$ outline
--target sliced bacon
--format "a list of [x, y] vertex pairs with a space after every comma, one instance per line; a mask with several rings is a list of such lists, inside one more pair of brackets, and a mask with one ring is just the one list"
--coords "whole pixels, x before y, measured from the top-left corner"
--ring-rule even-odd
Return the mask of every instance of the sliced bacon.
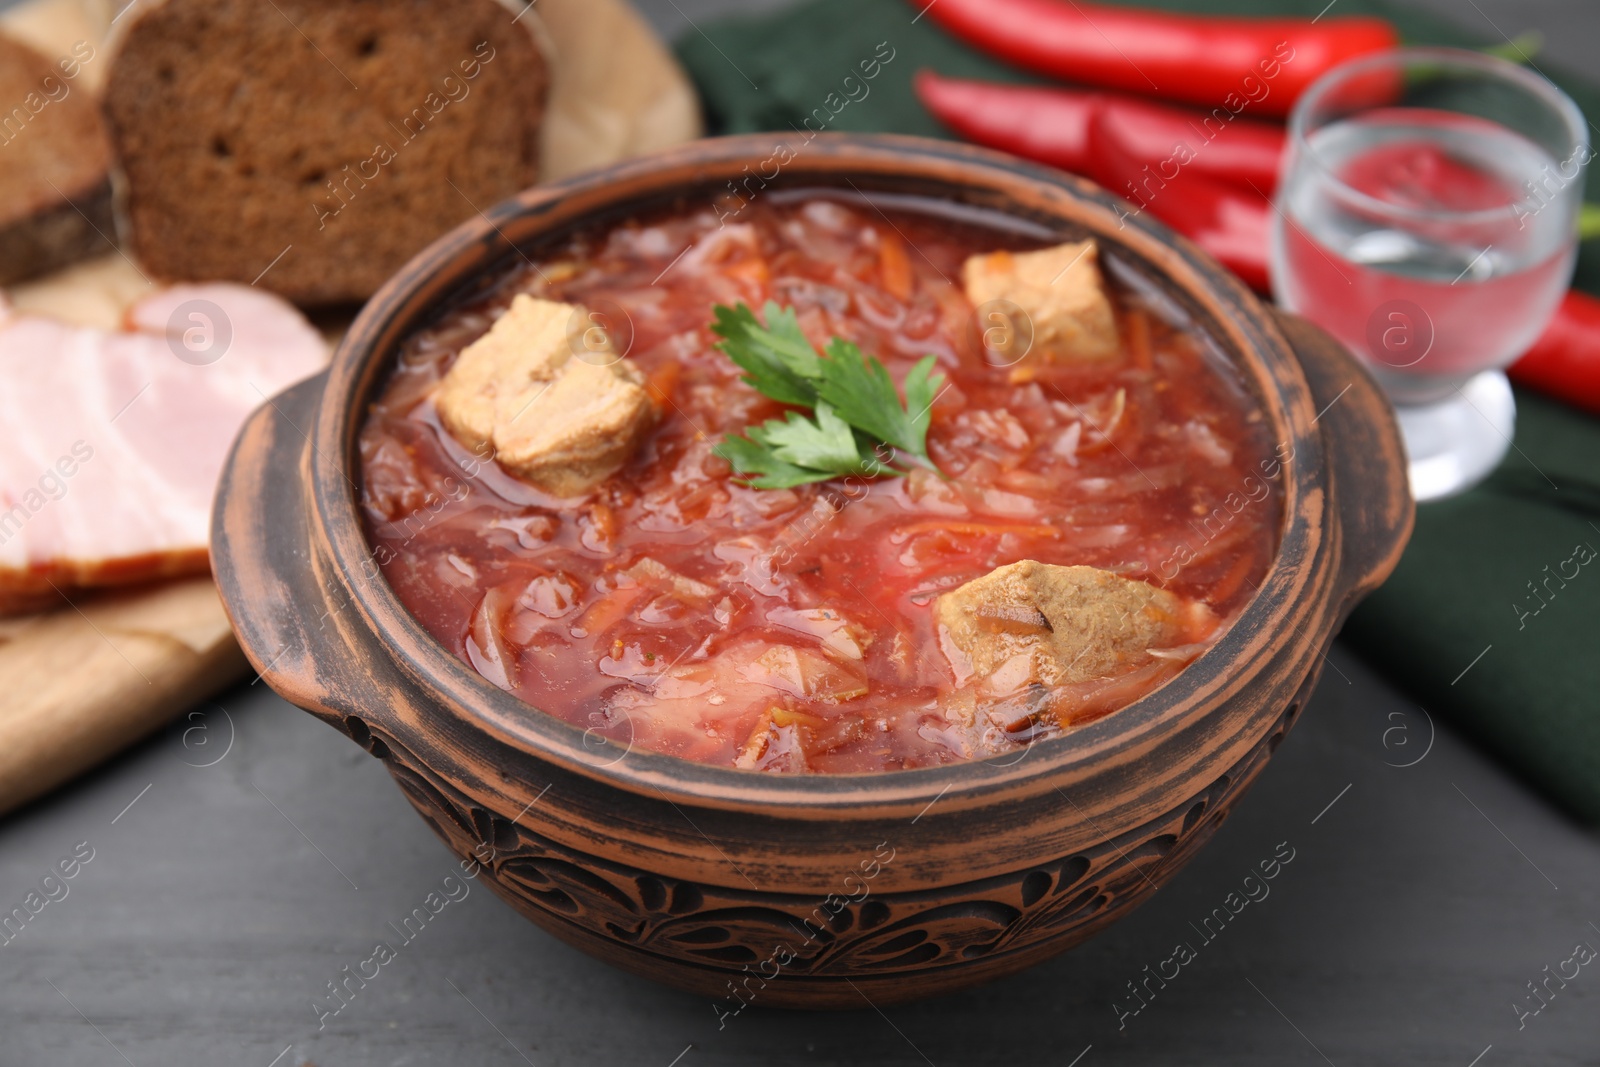
[[[328, 359], [325, 341], [297, 310], [276, 296], [236, 284], [174, 286], [147, 296], [128, 310], [126, 329], [116, 332], [72, 326], [50, 318], [13, 314], [0, 302], [0, 615], [48, 607], [78, 589], [205, 572], [211, 501], [227, 450], [249, 412], [281, 390], [319, 371]], [[183, 305], [202, 300], [219, 309], [232, 337], [220, 357], [210, 362], [183, 345], [183, 331], [204, 328]], [[204, 332], [191, 334], [191, 346], [205, 342]]]

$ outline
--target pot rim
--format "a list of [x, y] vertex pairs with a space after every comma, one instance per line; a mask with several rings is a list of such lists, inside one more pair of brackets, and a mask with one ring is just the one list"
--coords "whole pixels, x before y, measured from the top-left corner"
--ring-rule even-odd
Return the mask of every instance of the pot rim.
[[[1017, 196], [1027, 191], [1037, 199], [1033, 216], [1058, 232], [1087, 229], [1186, 303], [1254, 392], [1277, 439], [1295, 450], [1282, 467], [1280, 541], [1261, 587], [1217, 643], [1163, 686], [1113, 713], [1012, 754], [917, 769], [845, 774], [771, 775], [695, 762], [646, 750], [591, 744], [589, 733], [492, 685], [422, 628], [384, 580], [362, 574], [376, 568], [359, 513], [355, 446], [366, 401], [386, 376], [400, 341], [437, 311], [450, 305], [473, 278], [500, 275], [528, 247], [701, 190], [710, 194], [744, 167], [771, 161], [783, 135], [754, 134], [708, 139], [529, 189], [471, 218], [413, 257], [363, 308], [335, 352], [309, 441], [308, 524], [329, 546], [328, 558], [356, 611], [437, 712], [425, 729], [452, 733], [468, 748], [482, 747], [481, 734], [564, 769], [653, 799], [787, 815], [844, 816], [865, 806], [923, 812], [938, 801], [965, 807], [1016, 787], [1048, 789], [1085, 780], [1119, 756], [1132, 758], [1161, 735], [1214, 710], [1265, 668], [1276, 653], [1271, 639], [1285, 627], [1306, 633], [1298, 613], [1335, 611], [1327, 580], [1312, 588], [1313, 559], [1339, 540], [1310, 388], [1287, 339], [1256, 296], [1199, 248], [1090, 182], [985, 149], [899, 134], [816, 134], [779, 176], [781, 188], [850, 187], [871, 203], [869, 191], [894, 196], [894, 186], [947, 186], [973, 205], [986, 195], [1016, 219], [1030, 218]], [[505, 228], [529, 227], [514, 244]]]

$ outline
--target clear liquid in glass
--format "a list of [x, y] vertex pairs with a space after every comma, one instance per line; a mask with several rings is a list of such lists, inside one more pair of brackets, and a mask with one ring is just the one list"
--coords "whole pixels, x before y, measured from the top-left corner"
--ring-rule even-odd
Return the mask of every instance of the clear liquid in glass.
[[1510, 363], [1536, 339], [1567, 288], [1575, 257], [1569, 199], [1558, 195], [1569, 178], [1545, 148], [1503, 125], [1460, 113], [1422, 108], [1378, 108], [1325, 125], [1308, 136], [1310, 159], [1290, 168], [1274, 228], [1273, 283], [1279, 303], [1321, 325], [1363, 358], [1398, 405], [1436, 403], [1457, 394], [1480, 372]]

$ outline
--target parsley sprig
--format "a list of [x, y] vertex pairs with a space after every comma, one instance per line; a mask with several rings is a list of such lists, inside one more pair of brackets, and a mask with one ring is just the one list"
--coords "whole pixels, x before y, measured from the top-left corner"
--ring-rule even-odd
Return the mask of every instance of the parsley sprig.
[[927, 454], [926, 439], [932, 404], [945, 378], [933, 370], [936, 360], [932, 354], [919, 361], [905, 377], [903, 402], [887, 370], [877, 358], [864, 355], [857, 345], [836, 337], [819, 356], [800, 329], [794, 310], [769, 301], [763, 309], [764, 325], [747, 305], [715, 306], [713, 332], [724, 339], [717, 347], [746, 372], [742, 380], [770, 399], [812, 412], [789, 411], [784, 418], [745, 428], [743, 435], [729, 435], [713, 450], [757, 488], [778, 489], [851, 475], [896, 477], [907, 473], [887, 461], [896, 449], [937, 470]]

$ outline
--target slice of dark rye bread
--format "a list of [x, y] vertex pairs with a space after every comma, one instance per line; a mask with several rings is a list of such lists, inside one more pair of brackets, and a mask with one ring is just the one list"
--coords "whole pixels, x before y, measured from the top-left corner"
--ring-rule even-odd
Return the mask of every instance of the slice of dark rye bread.
[[0, 285], [8, 285], [66, 265], [98, 251], [110, 252], [109, 238], [113, 231], [109, 177], [110, 149], [97, 102], [79, 80], [83, 65], [96, 59], [96, 49], [81, 41], [71, 53], [54, 60], [0, 33]]
[[165, 280], [229, 280], [259, 284], [305, 306], [365, 300], [411, 256], [449, 228], [536, 181], [549, 70], [530, 12], [507, 0], [145, 0], [129, 12], [114, 39], [104, 105], [120, 168], [119, 204], [124, 242], [149, 274]]

